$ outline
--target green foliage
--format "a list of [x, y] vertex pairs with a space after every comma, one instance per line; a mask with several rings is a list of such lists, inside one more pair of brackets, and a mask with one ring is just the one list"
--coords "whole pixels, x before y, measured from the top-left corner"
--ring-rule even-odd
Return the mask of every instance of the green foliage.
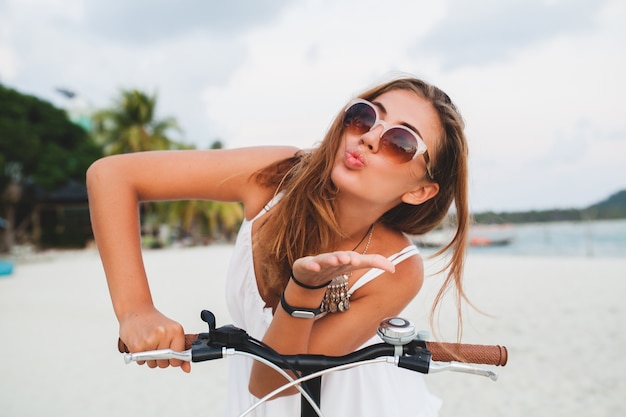
[[101, 148], [95, 144], [82, 128], [69, 121], [65, 112], [49, 103], [32, 96], [22, 94], [0, 84], [0, 189], [4, 189], [11, 179], [8, 171], [10, 167], [18, 167], [19, 177], [30, 179], [36, 184], [48, 190], [54, 189], [71, 179], [84, 182], [84, 174], [88, 166], [102, 155]]
[[[101, 110], [94, 115], [94, 137], [103, 146], [107, 155], [155, 150], [182, 149], [193, 149], [193, 147], [173, 140], [167, 135], [171, 131], [180, 131], [175, 118], [154, 119], [157, 102], [156, 97], [137, 90], [128, 90], [121, 92], [113, 108]], [[183, 238], [194, 243], [219, 239], [230, 240], [234, 237], [243, 219], [243, 210], [240, 204], [212, 201], [185, 201], [149, 202], [142, 204], [142, 229], [144, 233], [144, 245], [158, 247], [165, 243], [154, 237], [161, 225], [166, 224], [174, 231], [178, 238]], [[211, 149], [220, 149], [223, 143], [217, 141], [212, 144]], [[171, 237], [161, 236], [167, 241]]]
[[121, 92], [113, 108], [105, 109], [95, 113], [93, 117], [93, 133], [96, 140], [104, 149], [105, 153], [109, 155], [115, 154], [155, 150], [182, 149], [184, 145], [173, 140], [167, 135], [170, 130], [180, 131], [178, 124], [174, 118], [168, 118], [161, 120], [154, 119], [157, 100], [156, 96], [152, 96], [137, 90], [127, 90]]
[[543, 222], [566, 221], [602, 220], [626, 218], [626, 190], [622, 190], [611, 196], [607, 199], [583, 209], [558, 209], [538, 211], [508, 212], [485, 212], [473, 214], [475, 222], [480, 224], [533, 223]]
[[[0, 84], [0, 184], [0, 193], [27, 178], [29, 184], [54, 192], [74, 180], [83, 185], [85, 173], [90, 164], [105, 154], [113, 154], [154, 150], [179, 149], [191, 149], [195, 147], [172, 140], [168, 134], [172, 131], [181, 131], [175, 118], [154, 120], [157, 98], [136, 90], [122, 91], [114, 107], [99, 111], [93, 115], [93, 130], [90, 134], [69, 120], [65, 112], [44, 101], [32, 96], [22, 94]], [[157, 230], [160, 224], [168, 224], [186, 236], [191, 236], [198, 241], [233, 238], [243, 218], [243, 210], [240, 204], [210, 201], [175, 201], [177, 202], [145, 203], [142, 212], [146, 214], [143, 219], [144, 230]], [[88, 232], [84, 230], [88, 223], [88, 213], [85, 208], [73, 208], [64, 208], [70, 215], [42, 223], [43, 232], [40, 244], [52, 246], [66, 245], [72, 234], [77, 234], [80, 242]], [[32, 201], [28, 207], [23, 206], [27, 190], [21, 188], [20, 197], [0, 202], [5, 210], [13, 210], [10, 217], [16, 222], [29, 218], [27, 211], [32, 209]], [[211, 149], [222, 148], [222, 143], [217, 141], [212, 144]], [[15, 216], [15, 206], [19, 209]]]
[[151, 220], [155, 226], [159, 224], [167, 224], [171, 229], [176, 230], [179, 238], [184, 237], [188, 238], [195, 242], [206, 240], [225, 240], [229, 241], [234, 239], [244, 218], [243, 206], [239, 203], [201, 200], [179, 200], [154, 203], [154, 215]]
[[593, 205], [584, 210], [584, 215], [588, 218], [596, 218], [609, 219], [626, 218], [626, 189], [619, 192], [612, 195], [607, 199], [599, 203]]

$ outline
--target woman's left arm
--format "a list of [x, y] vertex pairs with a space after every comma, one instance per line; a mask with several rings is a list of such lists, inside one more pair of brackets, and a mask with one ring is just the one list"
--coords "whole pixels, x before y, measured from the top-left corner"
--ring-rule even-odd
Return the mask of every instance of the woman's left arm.
[[[329, 314], [318, 320], [293, 317], [278, 304], [273, 319], [264, 337], [263, 341], [282, 354], [295, 354], [310, 353], [330, 355], [339, 355], [346, 354], [356, 349], [371, 337], [377, 325], [382, 318], [398, 314], [414, 296], [420, 288], [423, 272], [420, 258], [416, 256], [404, 261], [398, 269], [386, 258], [380, 255], [372, 254], [363, 255], [355, 252], [335, 252], [298, 259], [293, 266], [293, 272], [298, 280], [312, 286], [323, 284], [338, 275], [363, 269], [378, 268], [387, 272], [359, 290], [351, 300], [351, 306], [349, 312]], [[326, 289], [305, 289], [290, 279], [284, 293], [285, 300], [290, 306], [312, 309], [319, 307]], [[286, 382], [284, 378], [264, 365], [254, 363], [249, 388], [254, 395], [260, 397]], [[396, 285], [389, 286], [385, 278], [393, 278]], [[298, 391], [285, 391], [284, 395], [294, 394]]]

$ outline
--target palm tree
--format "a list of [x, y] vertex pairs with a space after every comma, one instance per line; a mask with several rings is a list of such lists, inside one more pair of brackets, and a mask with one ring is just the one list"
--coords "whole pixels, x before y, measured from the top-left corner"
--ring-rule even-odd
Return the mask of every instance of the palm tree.
[[198, 200], [180, 201], [160, 202], [155, 205], [155, 221], [161, 224], [167, 224], [170, 228], [178, 231], [179, 238], [187, 238], [192, 245], [209, 241], [220, 240], [232, 241], [236, 235], [244, 216], [242, 205], [238, 203]]
[[[180, 131], [177, 121], [171, 117], [161, 120], [154, 120], [157, 98], [155, 94], [151, 96], [139, 90], [134, 89], [121, 91], [114, 107], [98, 111], [92, 116], [93, 124], [92, 133], [97, 143], [101, 144], [106, 155], [156, 150], [179, 149], [185, 146], [172, 140], [168, 136], [168, 131], [173, 130]], [[154, 203], [146, 203], [142, 206], [144, 215], [142, 229], [152, 236], [158, 227], [158, 223], [154, 220], [159, 217], [154, 214], [156, 207]]]
[[[136, 90], [122, 91], [115, 108], [101, 110], [93, 116], [94, 127], [93, 131], [97, 141], [103, 145], [106, 155], [154, 150], [181, 149], [193, 149], [194, 147], [171, 140], [167, 134], [169, 130], [180, 130], [175, 119], [154, 120], [154, 116], [157, 98]], [[176, 228], [186, 235], [191, 237], [194, 244], [202, 241], [220, 239], [232, 240], [243, 219], [243, 210], [240, 204], [210, 201], [195, 201], [183, 201], [148, 203], [142, 204], [142, 230], [146, 238], [146, 244], [153, 245], [163, 244], [154, 239], [160, 225], [166, 224], [171, 228]], [[217, 141], [210, 147], [214, 149], [223, 147], [221, 142]]]
[[124, 90], [121, 94], [114, 108], [106, 109], [96, 112], [93, 117], [94, 126], [93, 130], [95, 138], [104, 148], [106, 154], [110, 155], [115, 154], [153, 150], [179, 149], [185, 146], [170, 139], [167, 134], [170, 130], [180, 131], [177, 121], [172, 117], [161, 120], [154, 120], [157, 99], [155, 95], [151, 96], [138, 90]]
[[[192, 244], [196, 244], [206, 240], [221, 240], [232, 241], [235, 237], [244, 217], [243, 206], [239, 203], [215, 201], [194, 200], [188, 201], [179, 200], [179, 201], [157, 203], [154, 210], [156, 222], [167, 225], [171, 228], [178, 230], [181, 234], [190, 239]], [[209, 149], [221, 149], [224, 145], [219, 141], [215, 141]]]

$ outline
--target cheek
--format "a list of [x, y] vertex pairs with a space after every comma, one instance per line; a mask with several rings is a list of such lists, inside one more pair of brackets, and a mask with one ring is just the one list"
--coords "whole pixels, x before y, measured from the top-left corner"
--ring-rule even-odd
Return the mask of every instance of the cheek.
[[408, 167], [405, 177], [408, 185], [412, 187], [419, 184], [425, 174], [426, 166], [424, 159], [422, 157], [418, 157], [418, 158], [408, 163]]
[[375, 171], [377, 176], [380, 181], [383, 181], [390, 190], [395, 190], [402, 193], [414, 188], [420, 181], [422, 170], [416, 160], [402, 164], [396, 164], [383, 158], [377, 166]]
[[407, 183], [399, 178], [398, 173], [391, 170], [373, 169], [368, 169], [360, 171], [351, 171], [340, 165], [335, 167], [331, 175], [331, 179], [340, 192], [356, 196], [364, 201], [368, 201], [373, 204], [382, 204], [392, 206], [399, 203], [403, 194], [410, 189]]

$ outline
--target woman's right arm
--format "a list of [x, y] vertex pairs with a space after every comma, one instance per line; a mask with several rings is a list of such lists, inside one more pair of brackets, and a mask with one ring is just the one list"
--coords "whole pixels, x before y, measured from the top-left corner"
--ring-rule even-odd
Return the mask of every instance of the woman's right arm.
[[[179, 324], [162, 315], [153, 304], [141, 253], [140, 224], [138, 204], [142, 201], [193, 199], [203, 199], [244, 202], [247, 217], [264, 205], [271, 190], [260, 188], [251, 178], [252, 173], [274, 161], [292, 156], [296, 152], [296, 148], [278, 147], [206, 151], [170, 151], [148, 152], [118, 155], [97, 160], [87, 171], [87, 181], [92, 228], [103, 265], [115, 313], [120, 325], [120, 337], [132, 351], [170, 348], [183, 351], [183, 329]], [[148, 362], [150, 367], [181, 366], [180, 361]], [[182, 369], [188, 371], [190, 366], [187, 362]]]

